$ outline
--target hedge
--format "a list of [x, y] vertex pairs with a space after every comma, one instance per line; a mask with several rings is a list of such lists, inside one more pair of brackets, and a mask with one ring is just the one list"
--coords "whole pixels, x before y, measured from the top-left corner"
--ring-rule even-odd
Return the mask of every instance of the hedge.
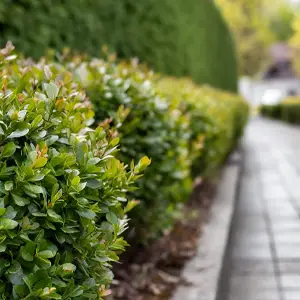
[[128, 58], [135, 55], [159, 72], [176, 76], [191, 76], [196, 83], [208, 83], [213, 86], [232, 91], [237, 91], [237, 61], [234, 43], [230, 32], [219, 10], [212, 1], [202, 0], [119, 0], [115, 1], [107, 0], [96, 1], [88, 0], [74, 0], [70, 1], [52, 0], [25, 0], [19, 1], [3, 0], [0, 4], [0, 30], [2, 43], [11, 39], [16, 45], [18, 49], [31, 56], [38, 57], [42, 56], [49, 47], [62, 51], [64, 47], [98, 56], [102, 46], [106, 44], [121, 57]]
[[111, 265], [126, 248], [127, 243], [124, 239], [124, 232], [128, 228], [126, 239], [145, 243], [163, 233], [164, 229], [170, 229], [182, 206], [187, 199], [194, 179], [197, 175], [208, 176], [211, 170], [219, 167], [240, 136], [247, 117], [248, 106], [239, 96], [206, 87], [199, 87], [190, 80], [166, 79], [157, 80], [156, 74], [137, 64], [135, 60], [129, 63], [103, 60], [77, 56], [59, 62], [44, 58], [36, 63], [29, 59], [18, 58], [11, 52], [13, 47], [9, 44], [0, 53], [0, 179], [0, 226], [1, 230], [0, 293], [2, 299], [100, 299], [109, 293], [108, 287], [112, 280]]
[[89, 63], [83, 62], [74, 67], [71, 63], [68, 68], [72, 70], [83, 84], [92, 103], [95, 113], [96, 123], [109, 120], [111, 126], [117, 129], [121, 139], [120, 143], [121, 147], [119, 155], [120, 159], [129, 164], [134, 159], [139, 159], [147, 154], [153, 161], [152, 167], [147, 169], [143, 177], [138, 182], [139, 189], [133, 193], [133, 197], [142, 203], [134, 210], [130, 216], [134, 224], [133, 228], [137, 231], [134, 237], [138, 236], [143, 240], [158, 237], [163, 229], [170, 228], [177, 206], [187, 200], [192, 184], [192, 180], [190, 175], [191, 161], [188, 144], [190, 136], [188, 129], [188, 117], [178, 109], [176, 101], [168, 101], [156, 92], [151, 81], [151, 72], [141, 70], [134, 62], [128, 64], [124, 63], [116, 65], [112, 63], [94, 59]]
[[249, 106], [241, 96], [206, 86], [199, 87], [189, 79], [163, 78], [159, 78], [156, 87], [171, 99], [177, 98], [181, 102], [184, 109], [190, 116], [190, 129], [191, 133], [190, 148], [196, 141], [196, 147], [200, 145], [201, 151], [194, 150], [192, 165], [192, 172], [194, 177], [198, 175], [207, 176], [212, 174], [222, 163], [243, 134], [243, 130], [248, 119], [249, 111]]
[[260, 107], [260, 111], [261, 115], [265, 116], [270, 118], [277, 119], [290, 123], [295, 124], [300, 124], [300, 99], [296, 97], [290, 97], [278, 104], [272, 105], [263, 105]]
[[[131, 63], [120, 63], [116, 65], [112, 62], [94, 59], [89, 62], [79, 57], [75, 57], [67, 67], [75, 74], [83, 84], [94, 107], [97, 123], [109, 118], [112, 126], [117, 128], [121, 138], [120, 158], [128, 163], [136, 157], [145, 155], [152, 158], [154, 164], [146, 170], [145, 175], [139, 182], [139, 190], [133, 193], [134, 197], [141, 201], [141, 205], [133, 211], [131, 217], [139, 236], [143, 241], [160, 235], [162, 230], [171, 227], [174, 216], [181, 204], [187, 200], [193, 179], [198, 175], [208, 176], [220, 166], [242, 133], [242, 129], [247, 119], [248, 109], [246, 102], [236, 95], [207, 88], [200, 88], [190, 80], [184, 81], [173, 79], [168, 86], [166, 92], [159, 88], [162, 82], [157, 82], [156, 77], [144, 67], [138, 65], [134, 59]], [[117, 108], [121, 105], [127, 113], [124, 122], [120, 122], [120, 112]], [[182, 93], [185, 88], [187, 98]]]
[[119, 140], [101, 126], [93, 130], [90, 126], [93, 121], [93, 113], [84, 93], [72, 79], [72, 73], [57, 73], [42, 62], [35, 64], [29, 61], [20, 61], [15, 64], [15, 55], [8, 55], [13, 48], [9, 44], [6, 49], [1, 50], [0, 55], [1, 88], [0, 97], [0, 237], [0, 294], [2, 299], [100, 299], [107, 293], [106, 288], [112, 279], [111, 263], [118, 260], [118, 253], [122, 252], [127, 244], [121, 235], [127, 226], [126, 212], [136, 203], [126, 201], [126, 192], [134, 188], [133, 183], [139, 177], [139, 173], [149, 164], [149, 159], [144, 157], [136, 166], [132, 165], [130, 170], [115, 157]]

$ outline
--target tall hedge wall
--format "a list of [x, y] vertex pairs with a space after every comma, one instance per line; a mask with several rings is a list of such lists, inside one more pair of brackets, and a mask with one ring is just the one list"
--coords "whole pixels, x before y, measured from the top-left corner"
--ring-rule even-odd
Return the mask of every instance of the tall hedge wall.
[[94, 55], [99, 54], [100, 48], [106, 43], [122, 57], [128, 57], [137, 56], [142, 60], [150, 64], [155, 70], [169, 75], [182, 76], [190, 75], [197, 83], [207, 83], [220, 88], [231, 90], [236, 90], [237, 78], [237, 64], [234, 46], [230, 32], [220, 13], [211, 0], [145, 0], [141, 1], [131, 0], [100, 0], [96, 1], [90, 0], [20, 0], [16, 1], [8, 0], [2, 0], [0, 4], [0, 35], [2, 45], [8, 40], [12, 40], [20, 50], [31, 56], [37, 57], [43, 55], [46, 48], [51, 47], [60, 50], [65, 46]]

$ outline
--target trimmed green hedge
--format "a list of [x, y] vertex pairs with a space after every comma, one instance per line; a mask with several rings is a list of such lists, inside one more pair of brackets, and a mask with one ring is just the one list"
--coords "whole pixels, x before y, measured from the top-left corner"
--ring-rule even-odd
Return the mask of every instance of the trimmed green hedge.
[[300, 124], [300, 99], [296, 97], [291, 97], [282, 102], [282, 103], [274, 105], [263, 105], [260, 107], [260, 111], [261, 115], [275, 119], [277, 119], [290, 123], [296, 124]]
[[93, 113], [84, 93], [72, 79], [72, 74], [46, 65], [42, 61], [36, 64], [29, 61], [15, 62], [16, 55], [9, 55], [13, 47], [9, 46], [0, 52], [0, 143], [0, 299], [100, 299], [107, 293], [106, 288], [112, 280], [111, 263], [118, 261], [118, 255], [128, 245], [121, 235], [127, 227], [126, 213], [137, 203], [127, 201], [127, 192], [134, 189], [134, 181], [139, 177], [139, 173], [149, 164], [150, 160], [144, 156], [136, 166], [127, 167], [115, 157], [119, 140], [110, 132], [99, 126], [93, 129], [89, 126], [93, 123]]
[[200, 88], [190, 80], [167, 79], [165, 84], [157, 80], [156, 75], [133, 62], [127, 63], [77, 57], [59, 62], [43, 59], [36, 63], [29, 59], [19, 59], [12, 52], [12, 45], [8, 44], [5, 49], [0, 50], [0, 195], [0, 253], [0, 299], [101, 299], [109, 293], [108, 288], [113, 278], [111, 265], [125, 249], [124, 231], [130, 227], [125, 238], [135, 242], [145, 242], [158, 236], [166, 229], [170, 229], [181, 208], [187, 199], [194, 179], [197, 175], [206, 176], [220, 166], [242, 133], [247, 118], [248, 106], [239, 96], [206, 87]]
[[[139, 190], [133, 193], [134, 197], [141, 201], [141, 205], [131, 213], [131, 218], [135, 228], [142, 240], [155, 237], [165, 228], [169, 228], [180, 205], [185, 202], [191, 189], [191, 183], [196, 176], [202, 175], [206, 176], [216, 171], [241, 135], [248, 115], [248, 106], [240, 97], [226, 92], [214, 90], [210, 88], [200, 88], [190, 80], [165, 79], [158, 82], [153, 74], [135, 62], [116, 64], [100, 60], [82, 61], [81, 57], [75, 57], [71, 62], [67, 63], [67, 68], [75, 74], [83, 84], [94, 107], [97, 123], [109, 118], [110, 125], [117, 128], [121, 138], [121, 145], [120, 158], [129, 164], [132, 159], [145, 155], [152, 158], [153, 162], [152, 167], [145, 171], [145, 175], [139, 182]], [[120, 104], [126, 112], [125, 120], [120, 120]], [[165, 91], [161, 86], [162, 82], [169, 83]]]
[[205, 86], [199, 87], [189, 79], [163, 78], [159, 78], [156, 87], [171, 99], [178, 99], [186, 112], [190, 117], [190, 129], [191, 133], [190, 148], [196, 140], [196, 147], [201, 147], [198, 151], [195, 149], [192, 162], [192, 172], [193, 176], [208, 176], [215, 172], [226, 158], [228, 154], [236, 144], [243, 133], [243, 130], [248, 119], [249, 111], [249, 105], [238, 95]]
[[60, 51], [65, 47], [94, 55], [98, 55], [102, 46], [106, 44], [117, 53], [119, 57], [129, 57], [136, 56], [147, 63], [158, 72], [178, 76], [191, 76], [196, 83], [206, 83], [219, 88], [236, 91], [237, 87], [237, 62], [234, 43], [228, 28], [220, 12], [212, 1], [202, 0], [118, 0], [114, 1], [108, 0], [95, 1], [89, 0], [74, 0], [70, 1], [52, 0], [27, 0], [17, 1], [3, 0], [0, 4], [0, 23], [2, 43], [7, 40], [12, 40], [21, 51], [30, 56], [38, 57], [44, 54], [46, 48], [54, 48]]
[[192, 182], [190, 175], [191, 160], [188, 149], [189, 134], [188, 129], [188, 118], [179, 110], [175, 101], [167, 101], [154, 90], [150, 72], [141, 70], [137, 64], [114, 64], [94, 59], [88, 64], [84, 62], [71, 69], [83, 84], [92, 103], [95, 112], [96, 122], [102, 122], [108, 119], [110, 126], [116, 128], [119, 134], [121, 147], [119, 155], [120, 159], [128, 164], [133, 160], [139, 159], [147, 154], [153, 161], [152, 167], [147, 169], [143, 177], [138, 182], [139, 189], [133, 193], [133, 198], [138, 199], [141, 203], [130, 215], [135, 229], [144, 240], [160, 235], [162, 230], [171, 226], [173, 217], [179, 203], [183, 203], [188, 198]]

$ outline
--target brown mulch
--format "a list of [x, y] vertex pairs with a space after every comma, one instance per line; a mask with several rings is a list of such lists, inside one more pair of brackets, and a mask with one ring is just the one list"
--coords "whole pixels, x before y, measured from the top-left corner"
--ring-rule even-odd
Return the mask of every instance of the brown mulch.
[[172, 231], [166, 234], [146, 248], [133, 249], [136, 254], [133, 262], [127, 263], [121, 259], [121, 263], [114, 267], [115, 279], [112, 289], [113, 293], [110, 299], [119, 300], [165, 300], [169, 299], [176, 286], [181, 281], [180, 274], [186, 262], [196, 254], [198, 240], [204, 223], [208, 221], [209, 213], [215, 191], [215, 184], [199, 181], [196, 185], [192, 196], [190, 200], [186, 205], [183, 210], [181, 218], [176, 223]]

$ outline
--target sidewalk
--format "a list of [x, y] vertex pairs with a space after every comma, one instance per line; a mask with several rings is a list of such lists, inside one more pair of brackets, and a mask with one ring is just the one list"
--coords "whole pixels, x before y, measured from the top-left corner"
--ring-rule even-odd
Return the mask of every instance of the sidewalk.
[[249, 124], [244, 140], [245, 159], [237, 210], [232, 233], [230, 249], [230, 257], [226, 258], [231, 260], [228, 300], [300, 300], [300, 219], [299, 215], [300, 209], [300, 128], [273, 121], [262, 119], [256, 119]]

